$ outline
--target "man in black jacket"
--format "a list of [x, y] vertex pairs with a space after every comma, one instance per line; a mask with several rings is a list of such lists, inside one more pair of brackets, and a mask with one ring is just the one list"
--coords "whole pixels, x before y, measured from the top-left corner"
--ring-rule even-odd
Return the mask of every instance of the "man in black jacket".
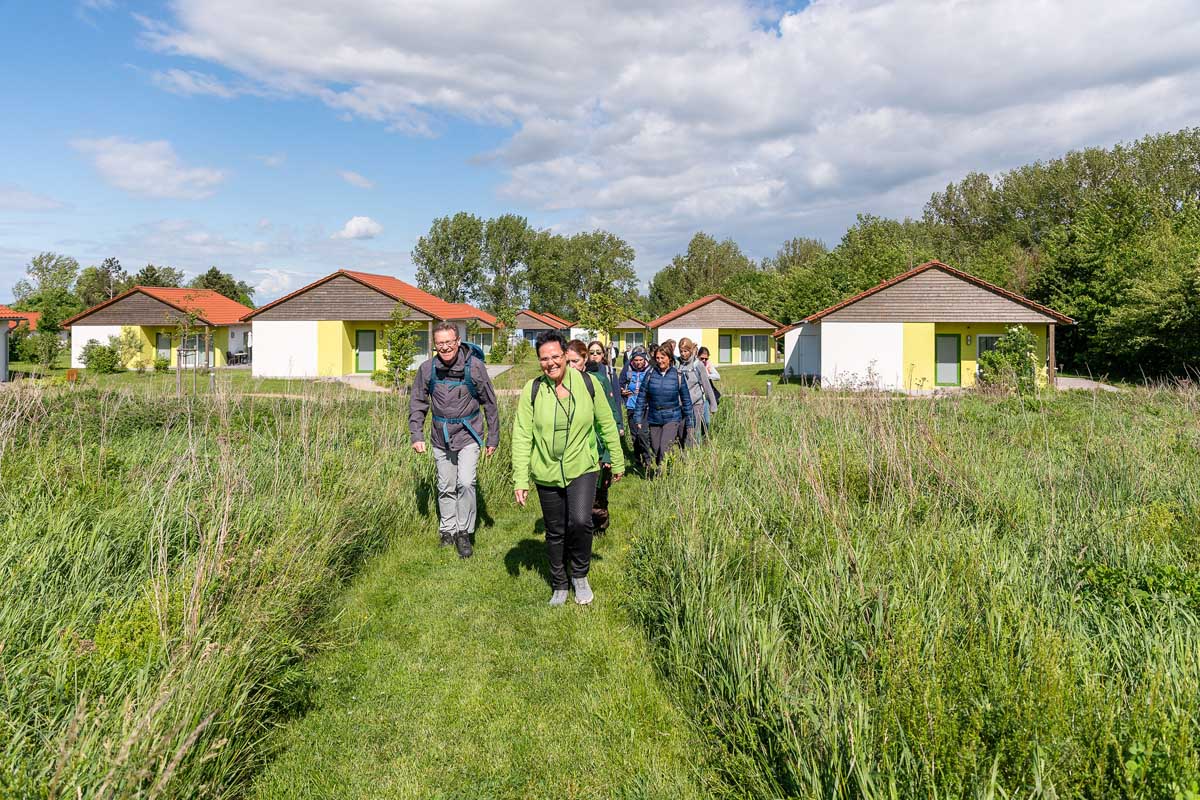
[[[454, 544], [461, 559], [473, 555], [471, 539], [476, 520], [476, 473], [481, 450], [490, 457], [499, 444], [499, 421], [496, 397], [481, 351], [471, 345], [462, 345], [454, 323], [442, 322], [433, 327], [433, 340], [437, 355], [418, 367], [410, 396], [410, 432], [413, 449], [420, 454], [426, 452], [424, 429], [426, 414], [432, 411], [432, 448], [438, 474], [438, 500], [441, 546]], [[486, 442], [483, 434], [486, 420]]]

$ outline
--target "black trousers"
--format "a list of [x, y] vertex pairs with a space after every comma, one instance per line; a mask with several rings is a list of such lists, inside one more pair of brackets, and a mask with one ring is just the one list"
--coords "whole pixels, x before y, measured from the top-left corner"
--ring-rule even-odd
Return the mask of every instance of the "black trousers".
[[592, 511], [599, 472], [590, 472], [575, 478], [564, 488], [536, 484], [544, 523], [552, 589], [568, 589], [568, 565], [571, 578], [587, 577], [592, 553]]
[[649, 426], [644, 423], [639, 425], [634, 422], [634, 411], [628, 410], [628, 425], [633, 445], [633, 460], [644, 472], [650, 464], [652, 459], [652, 450]]
[[613, 481], [613, 475], [611, 466], [601, 466], [593, 504], [593, 534], [602, 534], [607, 530], [609, 523], [609, 490]]

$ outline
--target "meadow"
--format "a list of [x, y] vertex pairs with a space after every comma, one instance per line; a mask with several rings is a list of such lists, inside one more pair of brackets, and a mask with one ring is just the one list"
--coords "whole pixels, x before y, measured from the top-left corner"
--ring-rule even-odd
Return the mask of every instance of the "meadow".
[[0, 390], [0, 650], [0, 796], [521, 797], [1068, 797], [1193, 798], [1200, 795], [1200, 391], [1167, 388], [1090, 396], [903, 398], [800, 391], [725, 401], [711, 444], [674, 463], [667, 477], [648, 484], [633, 475], [613, 488], [614, 530], [597, 542], [594, 607], [548, 610], [537, 511], [512, 504], [506, 446], [480, 469], [485, 508], [475, 558], [466, 563], [433, 546], [433, 464], [410, 453], [402, 399], [310, 383], [277, 398], [226, 384], [199, 398], [145, 390], [130, 384]]
[[700, 452], [646, 492], [647, 516], [630, 552], [631, 611], [653, 642], [658, 666], [679, 703], [721, 744], [723, 776], [738, 794], [766, 797], [989, 797], [1200, 798], [1200, 394], [1193, 388], [1145, 390], [1118, 395], [1063, 394], [1025, 399], [969, 396], [939, 400], [809, 393], [765, 402], [747, 399], [720, 414], [715, 445]]

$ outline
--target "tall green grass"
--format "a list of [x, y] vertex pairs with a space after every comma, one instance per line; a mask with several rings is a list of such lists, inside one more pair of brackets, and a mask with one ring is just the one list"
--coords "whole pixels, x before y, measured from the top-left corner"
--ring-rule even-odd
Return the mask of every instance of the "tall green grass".
[[1200, 796], [1200, 398], [1195, 390], [1159, 390], [1113, 395], [1061, 395], [1035, 400], [971, 397], [938, 401], [824, 394], [722, 403], [713, 444], [695, 452], [647, 491], [645, 525], [631, 549], [632, 611], [654, 643], [660, 668], [681, 701], [722, 744], [726, 777], [740, 793], [768, 797], [990, 797], [1193, 798]]
[[[304, 709], [309, 689], [301, 661], [328, 636], [318, 621], [332, 594], [361, 560], [392, 537], [430, 524], [422, 518], [436, 513], [431, 460], [411, 458], [403, 402], [391, 395], [349, 395], [313, 387], [303, 400], [257, 399], [229, 395], [183, 400], [127, 391], [9, 389], [0, 397], [0, 796], [99, 797], [234, 796], [269, 754], [263, 745], [274, 722]], [[499, 492], [500, 470], [488, 465], [480, 478]]]

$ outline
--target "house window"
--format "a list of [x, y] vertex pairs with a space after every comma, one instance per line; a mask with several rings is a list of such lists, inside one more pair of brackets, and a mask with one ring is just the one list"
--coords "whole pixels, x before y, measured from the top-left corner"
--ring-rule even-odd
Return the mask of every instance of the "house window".
[[171, 354], [171, 337], [169, 333], [158, 332], [156, 335], [156, 359], [163, 359], [169, 361]]
[[418, 348], [418, 353], [423, 356], [430, 356], [429, 341], [429, 335], [428, 331], [416, 331], [416, 337]]
[[534, 344], [540, 332], [539, 330], [523, 329], [523, 338], [531, 344]]
[[482, 349], [485, 355], [489, 353], [492, 347], [493, 339], [493, 334], [490, 332], [477, 332], [469, 335], [468, 340], [471, 344], [474, 344]]
[[741, 357], [741, 364], [757, 364], [768, 363], [769, 359], [768, 348], [768, 335], [742, 335], [740, 339]]
[[979, 335], [976, 337], [977, 343], [977, 355], [980, 356], [989, 351], [995, 349], [1000, 338], [1000, 335]]
[[718, 340], [718, 363], [722, 363], [727, 364], [732, 362], [732, 335], [719, 335]]
[[645, 345], [645, 331], [640, 331], [636, 332], [625, 332], [625, 344], [626, 350], [631, 350], [635, 347]]

